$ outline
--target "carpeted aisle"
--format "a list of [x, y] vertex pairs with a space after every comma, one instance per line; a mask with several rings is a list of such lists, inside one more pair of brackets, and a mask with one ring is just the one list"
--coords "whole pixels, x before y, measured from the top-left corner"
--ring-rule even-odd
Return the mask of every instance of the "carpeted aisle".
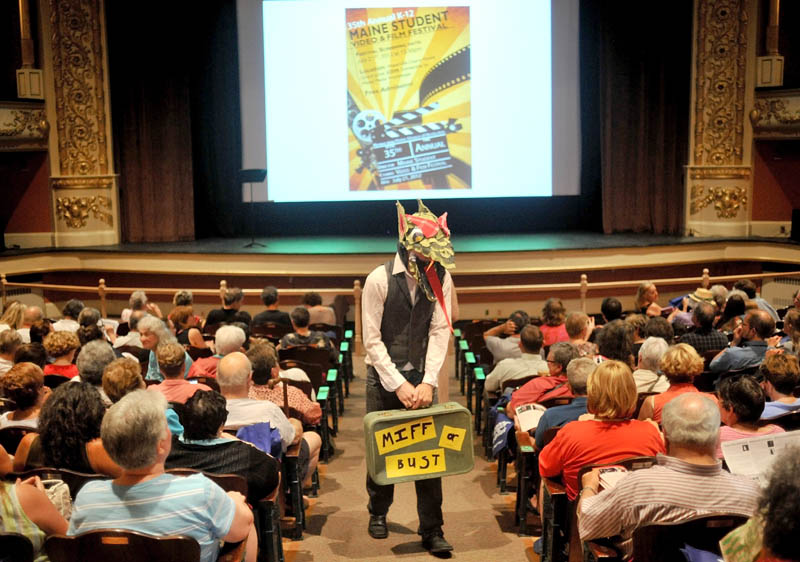
[[[368, 516], [365, 483], [366, 468], [362, 419], [365, 412], [364, 363], [355, 357], [356, 380], [352, 383], [344, 417], [340, 419], [339, 435], [335, 440], [337, 453], [328, 465], [320, 465], [321, 489], [319, 497], [312, 500], [308, 512], [308, 526], [302, 541], [283, 541], [287, 562], [342, 560], [430, 560], [435, 559], [422, 548], [418, 535], [414, 483], [399, 484], [395, 490], [395, 501], [388, 515], [390, 536], [384, 540], [373, 540], [367, 533]], [[518, 537], [513, 521], [514, 493], [500, 496], [495, 485], [496, 463], [488, 463], [479, 455], [480, 439], [475, 437], [475, 467], [471, 473], [443, 478], [445, 536], [454, 547], [453, 560], [490, 562], [539, 561], [532, 549], [533, 537]], [[464, 404], [464, 397], [458, 393], [457, 381], [450, 377], [450, 399]], [[452, 355], [444, 368], [453, 373]]]

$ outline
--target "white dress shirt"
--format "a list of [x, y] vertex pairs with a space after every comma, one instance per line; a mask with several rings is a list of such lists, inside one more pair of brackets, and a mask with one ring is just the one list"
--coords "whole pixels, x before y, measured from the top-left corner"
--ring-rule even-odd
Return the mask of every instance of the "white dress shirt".
[[[365, 363], [374, 367], [379, 376], [382, 386], [389, 392], [395, 392], [406, 380], [391, 360], [386, 347], [381, 338], [381, 325], [385, 301], [388, 293], [388, 282], [385, 266], [381, 265], [370, 273], [366, 280], [362, 296], [362, 328], [366, 354]], [[428, 333], [428, 345], [426, 355], [424, 376], [422, 382], [429, 384], [435, 389], [438, 385], [438, 374], [444, 362], [447, 352], [450, 334], [448, 324], [441, 306], [437, 300]], [[393, 275], [404, 271], [412, 301], [416, 303], [416, 298], [426, 298], [424, 293], [418, 291], [417, 282], [407, 270], [396, 253], [392, 271]], [[445, 303], [451, 303], [452, 281], [449, 272], [445, 272], [442, 288]]]

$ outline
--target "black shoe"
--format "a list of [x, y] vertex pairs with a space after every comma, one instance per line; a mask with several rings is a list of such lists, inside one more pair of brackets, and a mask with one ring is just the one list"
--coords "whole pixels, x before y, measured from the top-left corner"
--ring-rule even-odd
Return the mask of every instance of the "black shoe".
[[440, 535], [431, 535], [423, 538], [422, 542], [422, 546], [432, 554], [442, 554], [451, 552], [454, 548]]
[[371, 513], [368, 528], [368, 532], [371, 537], [377, 539], [384, 539], [388, 537], [388, 529], [385, 515], [372, 515]]

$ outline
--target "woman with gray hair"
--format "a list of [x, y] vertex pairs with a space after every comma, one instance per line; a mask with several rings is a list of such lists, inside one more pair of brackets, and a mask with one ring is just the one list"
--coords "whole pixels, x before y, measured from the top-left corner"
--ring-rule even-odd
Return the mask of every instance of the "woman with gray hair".
[[[159, 345], [169, 343], [176, 343], [177, 341], [174, 335], [171, 333], [162, 320], [153, 316], [144, 316], [138, 323], [138, 328], [143, 348], [150, 351], [148, 363], [148, 367], [145, 379], [150, 380], [163, 381], [164, 378], [159, 369], [157, 357], [155, 351]], [[184, 375], [185, 377], [188, 373], [193, 361], [189, 355], [185, 352]]]
[[657, 337], [648, 337], [642, 344], [639, 350], [638, 357], [638, 368], [633, 372], [633, 376], [636, 383], [638, 393], [650, 393], [654, 392], [658, 393], [666, 391], [669, 387], [669, 382], [665, 375], [658, 372], [659, 366], [661, 359], [668, 349], [668, 344], [663, 338]]
[[149, 302], [147, 296], [143, 290], [137, 290], [133, 291], [129, 299], [129, 308], [123, 309], [120, 315], [120, 322], [124, 323], [129, 321], [130, 316], [132, 312], [139, 310], [145, 311], [159, 318], [163, 317], [158, 305], [153, 302]]
[[217, 560], [220, 541], [238, 542], [248, 538], [246, 553], [247, 560], [256, 560], [257, 538], [253, 525], [253, 515], [239, 492], [226, 492], [202, 474], [185, 477], [166, 474], [164, 465], [171, 448], [172, 436], [167, 426], [165, 415], [167, 401], [158, 393], [138, 390], [128, 394], [108, 410], [101, 425], [101, 440], [110, 456], [122, 469], [122, 474], [112, 481], [102, 480], [86, 483], [76, 497], [67, 535], [75, 535], [107, 527], [112, 520], [114, 527], [158, 536], [185, 535], [195, 539], [200, 544], [202, 562]]

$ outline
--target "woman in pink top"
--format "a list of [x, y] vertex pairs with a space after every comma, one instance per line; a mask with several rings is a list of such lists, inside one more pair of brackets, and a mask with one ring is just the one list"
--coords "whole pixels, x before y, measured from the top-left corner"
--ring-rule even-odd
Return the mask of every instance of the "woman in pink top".
[[[704, 362], [695, 349], [687, 344], [681, 343], [670, 347], [662, 358], [659, 366], [662, 373], [666, 376], [670, 383], [668, 390], [657, 395], [646, 398], [642, 405], [639, 415], [640, 420], [651, 419], [657, 423], [661, 422], [662, 409], [669, 401], [681, 394], [688, 392], [699, 392], [692, 382], [695, 376], [703, 372]], [[716, 397], [710, 394], [705, 394], [716, 402]]]
[[548, 347], [558, 342], [569, 342], [569, 337], [565, 324], [565, 309], [561, 300], [555, 298], [551, 298], [546, 301], [542, 311], [542, 320], [543, 324], [540, 328], [543, 336], [543, 346]]
[[717, 458], [723, 458], [721, 444], [725, 442], [757, 436], [784, 432], [784, 429], [774, 424], [760, 425], [759, 420], [765, 404], [765, 394], [759, 383], [752, 376], [733, 376], [724, 379], [719, 383], [718, 392], [720, 400], [719, 405], [723, 425], [720, 430], [720, 444], [717, 450]]

